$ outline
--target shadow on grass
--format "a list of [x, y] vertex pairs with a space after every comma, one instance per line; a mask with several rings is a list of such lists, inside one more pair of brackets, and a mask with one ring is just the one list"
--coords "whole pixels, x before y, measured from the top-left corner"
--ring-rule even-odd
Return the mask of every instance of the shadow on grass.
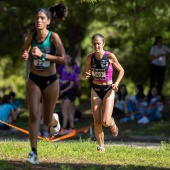
[[0, 170], [146, 170], [144, 169], [151, 170], [167, 170], [170, 168], [160, 168], [149, 166], [143, 166], [127, 165], [105, 165], [87, 164], [79, 164], [61, 163], [42, 163], [35, 165], [24, 162], [18, 161], [8, 161], [0, 160]]

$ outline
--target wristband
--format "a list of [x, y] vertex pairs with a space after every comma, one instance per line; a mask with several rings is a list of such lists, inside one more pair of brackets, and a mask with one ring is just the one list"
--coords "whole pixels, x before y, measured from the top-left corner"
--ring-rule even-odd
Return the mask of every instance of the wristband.
[[41, 60], [44, 61], [45, 61], [46, 55], [46, 53], [43, 53], [41, 57]]

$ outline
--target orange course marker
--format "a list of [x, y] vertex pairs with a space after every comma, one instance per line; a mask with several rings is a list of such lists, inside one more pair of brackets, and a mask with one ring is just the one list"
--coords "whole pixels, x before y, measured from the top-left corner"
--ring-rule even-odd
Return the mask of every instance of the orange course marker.
[[[53, 135], [50, 139], [39, 136], [36, 137], [38, 138], [45, 141], [50, 142], [58, 141], [62, 140], [75, 136], [77, 134], [82, 132], [87, 133], [88, 131], [92, 126], [91, 124], [83, 128], [72, 130], [74, 131], [66, 135], [56, 138], [55, 139]], [[1, 120], [0, 121], [0, 122], [8, 126], [18, 130], [19, 131], [20, 131], [26, 134], [29, 134], [29, 131], [16, 126], [12, 125]]]
[[72, 137], [76, 135], [77, 134], [82, 132], [87, 133], [88, 131], [92, 126], [91, 124], [83, 128], [73, 130], [72, 132], [66, 135], [53, 139], [50, 140], [50, 142], [58, 141]]

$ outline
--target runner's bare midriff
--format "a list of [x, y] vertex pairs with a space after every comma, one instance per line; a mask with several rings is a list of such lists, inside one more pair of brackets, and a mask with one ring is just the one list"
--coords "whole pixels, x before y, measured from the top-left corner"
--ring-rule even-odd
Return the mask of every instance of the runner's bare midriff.
[[112, 79], [111, 81], [105, 82], [101, 82], [93, 81], [94, 84], [99, 85], [108, 85], [113, 84], [113, 83]]

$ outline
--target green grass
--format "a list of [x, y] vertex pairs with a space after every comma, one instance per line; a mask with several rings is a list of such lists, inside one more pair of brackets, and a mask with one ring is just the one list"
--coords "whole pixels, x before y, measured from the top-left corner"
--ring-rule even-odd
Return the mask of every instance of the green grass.
[[[66, 170], [114, 170], [141, 170], [145, 169], [148, 170], [157, 169], [161, 170], [170, 169], [170, 143], [167, 141], [161, 142], [161, 147], [149, 149], [145, 147], [128, 146], [124, 143], [128, 137], [133, 135], [140, 136], [149, 136], [168, 137], [170, 133], [170, 127], [169, 129], [170, 121], [168, 114], [166, 118], [159, 122], [152, 122], [148, 124], [144, 125], [139, 124], [135, 121], [131, 121], [126, 123], [120, 123], [116, 120], [117, 125], [119, 128], [119, 141], [122, 141], [122, 145], [116, 145], [114, 141], [117, 139], [112, 137], [109, 128], [104, 128], [106, 144], [106, 153], [98, 153], [96, 149], [97, 145], [94, 135], [94, 130], [92, 138], [87, 132], [86, 134], [82, 133], [79, 134], [75, 137], [63, 141], [50, 143], [44, 141], [38, 140], [38, 152], [41, 163], [40, 165], [31, 165], [26, 163], [25, 161], [27, 158], [30, 151], [30, 144], [28, 139], [28, 135], [21, 132], [18, 132], [14, 134], [6, 133], [0, 133], [0, 170], [59, 170], [57, 169]], [[86, 126], [94, 122], [91, 114], [84, 114], [81, 120], [75, 124], [76, 129]], [[28, 111], [26, 110], [15, 123], [15, 125], [24, 129], [28, 129]], [[89, 109], [89, 103], [83, 102], [80, 109], [84, 112]], [[106, 139], [110, 135], [112, 143]]]
[[[170, 129], [169, 127], [170, 123], [170, 119], [165, 119], [167, 120], [164, 120], [156, 122], [151, 122], [148, 124], [142, 125], [144, 124], [138, 124], [137, 121], [131, 121], [124, 123], [120, 123], [119, 120], [116, 120], [116, 123], [119, 128], [119, 136], [126, 137], [133, 135], [142, 136], [155, 136], [164, 137], [168, 137], [170, 133]], [[82, 120], [78, 122], [74, 125], [76, 129], [84, 127], [90, 124], [93, 124], [93, 119], [91, 114], [89, 115], [83, 115]], [[13, 124], [24, 129], [28, 129], [28, 110], [21, 115], [19, 120]], [[104, 131], [106, 135], [111, 135], [110, 130], [111, 129], [107, 128], [103, 127]], [[94, 133], [94, 126], [93, 128], [93, 135]], [[13, 136], [17, 136], [17, 133], [16, 135]], [[9, 135], [7, 134], [6, 134], [7, 136]], [[23, 135], [22, 133], [21, 136]]]
[[100, 153], [96, 151], [97, 144], [90, 139], [82, 140], [80, 139], [79, 141], [59, 142], [50, 143], [43, 141], [38, 141], [38, 148], [39, 158], [42, 164], [38, 165], [31, 165], [26, 163], [25, 161], [27, 158], [29, 150], [30, 152], [29, 142], [27, 141], [24, 142], [13, 140], [0, 141], [0, 169], [7, 170], [11, 170], [15, 169], [20, 170], [39, 169], [40, 167], [45, 169], [54, 168], [52, 169], [71, 170], [80, 169], [93, 170], [97, 170], [128, 169], [132, 170], [141, 169], [166, 169], [170, 168], [170, 143], [162, 143], [160, 148], [147, 149], [146, 147], [136, 148], [131, 146], [127, 146], [123, 144], [120, 146], [112, 143], [106, 144], [106, 153]]
[[[155, 122], [151, 122], [147, 124], [143, 125], [144, 124], [138, 124], [137, 121], [131, 121], [124, 123], [120, 123], [119, 120], [116, 120], [116, 123], [119, 129], [119, 137], [126, 138], [133, 135], [140, 136], [151, 136], [168, 137], [170, 133], [170, 127], [169, 129], [170, 121], [170, 108], [168, 107], [166, 107], [166, 111], [164, 114], [164, 119], [161, 121]], [[93, 123], [93, 121], [92, 114], [88, 113], [88, 114], [83, 114], [81, 121], [80, 121], [75, 124], [75, 128], [81, 128]], [[13, 124], [15, 125], [22, 128], [27, 130], [28, 128], [28, 112], [27, 110], [23, 113], [22, 113], [18, 121]], [[89, 101], [83, 101], [80, 106], [80, 110], [84, 113], [88, 110], [90, 111], [90, 105]], [[105, 135], [111, 135], [109, 128], [105, 128], [104, 126], [103, 130], [104, 128]], [[20, 132], [18, 136], [17, 132], [16, 134], [12, 136], [15, 138], [20, 137], [25, 137], [25, 135], [21, 133]], [[0, 137], [8, 136], [8, 134], [6, 134], [2, 135], [0, 131]], [[58, 113], [59, 107], [59, 106], [55, 107], [57, 108], [56, 110]], [[94, 133], [94, 127], [93, 129], [93, 135]], [[87, 135], [86, 133], [84, 136], [86, 137]], [[82, 133], [81, 136], [83, 136], [84, 135]]]

